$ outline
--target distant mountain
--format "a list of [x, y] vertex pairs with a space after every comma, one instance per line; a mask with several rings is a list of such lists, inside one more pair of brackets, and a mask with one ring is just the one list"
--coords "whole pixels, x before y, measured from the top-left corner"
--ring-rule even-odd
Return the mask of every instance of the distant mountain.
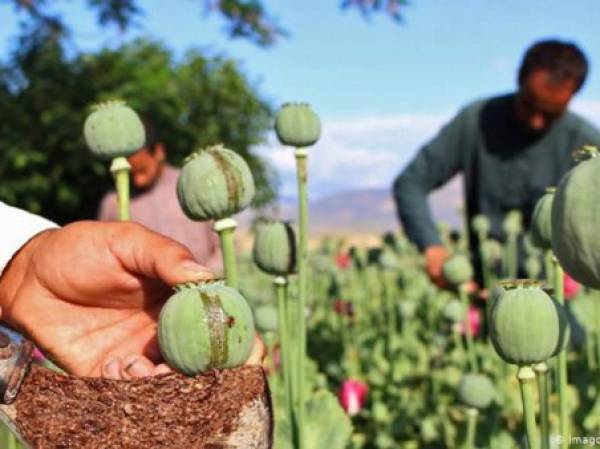
[[[399, 225], [390, 189], [379, 188], [342, 192], [322, 197], [309, 204], [310, 226], [310, 231], [312, 235], [335, 234], [363, 234], [382, 233], [389, 230], [397, 229]], [[462, 223], [460, 211], [463, 203], [462, 198], [462, 183], [460, 178], [455, 178], [443, 188], [430, 195], [429, 202], [436, 220], [448, 222], [452, 227], [460, 227]], [[286, 219], [296, 220], [297, 212], [295, 199], [282, 199], [276, 209], [269, 214]]]

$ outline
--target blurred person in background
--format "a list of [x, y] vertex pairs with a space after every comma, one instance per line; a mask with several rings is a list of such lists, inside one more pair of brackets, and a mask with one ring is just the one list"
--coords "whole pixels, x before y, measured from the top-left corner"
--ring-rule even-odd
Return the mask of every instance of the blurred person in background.
[[[213, 222], [195, 222], [186, 217], [179, 204], [176, 192], [177, 181], [180, 170], [166, 163], [166, 148], [158, 138], [154, 126], [147, 120], [143, 120], [146, 131], [146, 142], [143, 148], [128, 158], [131, 168], [132, 193], [130, 203], [130, 212], [131, 220], [141, 224], [154, 231], [171, 238], [189, 248], [198, 263], [208, 267], [218, 275], [222, 274], [222, 261], [218, 237], [212, 228]], [[102, 221], [117, 221], [117, 197], [114, 191], [105, 195], [100, 204], [98, 219]]]
[[[502, 222], [508, 211], [515, 209], [522, 212], [524, 229], [528, 229], [534, 206], [547, 187], [557, 185], [563, 174], [573, 166], [572, 151], [585, 144], [600, 144], [600, 132], [586, 120], [567, 109], [572, 97], [582, 88], [588, 73], [588, 62], [583, 52], [573, 43], [545, 39], [527, 49], [518, 73], [518, 87], [516, 92], [473, 102], [465, 107], [429, 142], [422, 147], [414, 159], [394, 181], [393, 192], [399, 217], [409, 238], [424, 253], [427, 272], [434, 282], [443, 286], [442, 267], [449, 253], [442, 244], [427, 201], [427, 194], [443, 185], [458, 173], [462, 173], [468, 224], [477, 213], [487, 216], [491, 222], [490, 237], [502, 241]], [[476, 238], [473, 232], [468, 232], [476, 273], [480, 273]]]

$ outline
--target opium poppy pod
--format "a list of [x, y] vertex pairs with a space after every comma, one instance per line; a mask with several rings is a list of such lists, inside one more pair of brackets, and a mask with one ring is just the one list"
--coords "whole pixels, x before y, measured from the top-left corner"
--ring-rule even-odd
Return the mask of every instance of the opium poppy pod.
[[458, 397], [461, 402], [468, 407], [478, 409], [486, 409], [492, 402], [495, 395], [495, 389], [489, 377], [481, 374], [466, 374], [462, 379], [458, 388]]
[[490, 221], [488, 217], [482, 214], [477, 214], [479, 215], [475, 215], [471, 221], [471, 226], [473, 230], [478, 234], [482, 235], [483, 234], [487, 235], [490, 231], [491, 227]]
[[258, 267], [263, 271], [270, 274], [278, 276], [285, 276], [294, 273], [296, 268], [296, 239], [294, 230], [289, 223], [281, 221], [266, 221], [258, 224], [253, 249], [253, 258]]
[[319, 139], [321, 131], [321, 126], [319, 116], [305, 103], [285, 103], [276, 115], [275, 129], [278, 139], [282, 144], [299, 148], [311, 146]]
[[176, 293], [169, 298], [160, 313], [158, 325], [158, 337], [161, 353], [170, 366], [188, 375], [194, 375], [213, 368], [231, 368], [242, 365], [249, 357], [252, 348], [255, 332], [252, 312], [244, 297], [236, 290], [227, 286], [221, 281], [212, 282], [183, 284], [176, 287]]
[[256, 328], [261, 332], [273, 332], [277, 331], [278, 327], [278, 313], [277, 308], [271, 305], [262, 305], [257, 307], [254, 311], [254, 317]]
[[92, 112], [87, 118], [84, 125], [84, 136], [91, 153], [102, 159], [111, 159], [128, 156], [139, 150], [145, 144], [145, 129], [137, 113], [123, 102], [114, 100], [98, 104], [92, 107]]
[[473, 269], [469, 259], [464, 255], [458, 254], [449, 258], [444, 264], [442, 270], [444, 279], [454, 286], [459, 286], [472, 279], [473, 275]]
[[503, 230], [505, 234], [514, 234], [512, 235], [519, 234], [522, 230], [522, 213], [518, 210], [515, 209], [508, 212], [504, 219], [502, 224]]
[[522, 280], [509, 283], [503, 283], [503, 290], [499, 291], [490, 313], [491, 340], [499, 356], [508, 363], [523, 365], [529, 365], [545, 361], [556, 354], [562, 347], [567, 331], [566, 318], [562, 307], [540, 288], [540, 283], [529, 280]]
[[552, 248], [561, 265], [575, 280], [589, 287], [600, 288], [600, 241], [597, 230], [600, 219], [600, 203], [598, 199], [600, 195], [600, 157], [597, 156], [579, 163], [563, 177], [556, 190], [552, 210]]
[[554, 195], [554, 189], [548, 189], [546, 194], [543, 195], [537, 202], [533, 212], [530, 231], [532, 243], [536, 246], [542, 249], [552, 249], [552, 225], [551, 221], [552, 217], [552, 207]]
[[189, 156], [185, 161], [178, 179], [177, 188], [178, 198], [183, 211], [191, 219], [200, 221], [217, 220], [229, 217], [241, 211], [250, 205], [255, 193], [254, 181], [250, 170], [244, 159], [235, 152], [220, 145], [200, 149]]
[[502, 245], [496, 240], [492, 239], [488, 239], [482, 243], [482, 255], [485, 261], [489, 263], [494, 263], [498, 261], [502, 258]]

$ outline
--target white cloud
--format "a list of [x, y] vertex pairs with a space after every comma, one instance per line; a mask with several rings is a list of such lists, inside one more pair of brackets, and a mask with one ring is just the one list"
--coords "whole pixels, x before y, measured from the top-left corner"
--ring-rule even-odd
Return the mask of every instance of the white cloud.
[[[441, 125], [449, 118], [449, 114], [431, 115], [373, 116], [360, 117], [343, 120], [324, 120], [322, 128], [322, 136], [317, 144], [309, 150], [309, 177], [310, 195], [316, 197], [339, 191], [389, 186], [395, 176], [412, 157], [421, 145], [435, 134]], [[270, 144], [258, 150], [279, 172], [282, 184], [280, 193], [284, 196], [295, 196], [296, 189], [294, 156], [291, 149], [282, 147], [272, 138]]]
[[[444, 114], [428, 114], [367, 116], [338, 120], [323, 120], [321, 140], [309, 150], [309, 180], [310, 196], [314, 198], [336, 192], [368, 188], [389, 188], [395, 177], [412, 158], [421, 145], [434, 136], [443, 124], [449, 120], [452, 113]], [[292, 149], [282, 147], [273, 135], [270, 144], [258, 150], [279, 172], [281, 183], [280, 194], [286, 197], [294, 197], [296, 193], [295, 162]], [[573, 110], [584, 116], [594, 124], [600, 128], [600, 101], [586, 100], [573, 102]]]

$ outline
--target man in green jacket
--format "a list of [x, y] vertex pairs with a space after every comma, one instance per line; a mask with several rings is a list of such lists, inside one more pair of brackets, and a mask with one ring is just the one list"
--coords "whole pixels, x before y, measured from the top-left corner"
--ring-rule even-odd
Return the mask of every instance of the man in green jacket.
[[[549, 40], [535, 43], [526, 53], [519, 71], [517, 92], [474, 102], [464, 108], [428, 143], [421, 150], [394, 182], [393, 191], [398, 213], [408, 237], [424, 252], [428, 274], [438, 284], [443, 284], [442, 265], [448, 254], [442, 244], [427, 201], [427, 195], [444, 184], [458, 173], [462, 173], [469, 223], [474, 215], [483, 214], [491, 220], [491, 237], [501, 240], [503, 218], [509, 210], [516, 209], [522, 211], [524, 228], [528, 228], [534, 206], [547, 187], [557, 185], [561, 177], [573, 164], [570, 152], [584, 144], [600, 144], [600, 132], [581, 117], [566, 109], [574, 94], [582, 87], [588, 72], [588, 63], [584, 54], [572, 43]], [[477, 244], [474, 235], [470, 233], [471, 249]]]

